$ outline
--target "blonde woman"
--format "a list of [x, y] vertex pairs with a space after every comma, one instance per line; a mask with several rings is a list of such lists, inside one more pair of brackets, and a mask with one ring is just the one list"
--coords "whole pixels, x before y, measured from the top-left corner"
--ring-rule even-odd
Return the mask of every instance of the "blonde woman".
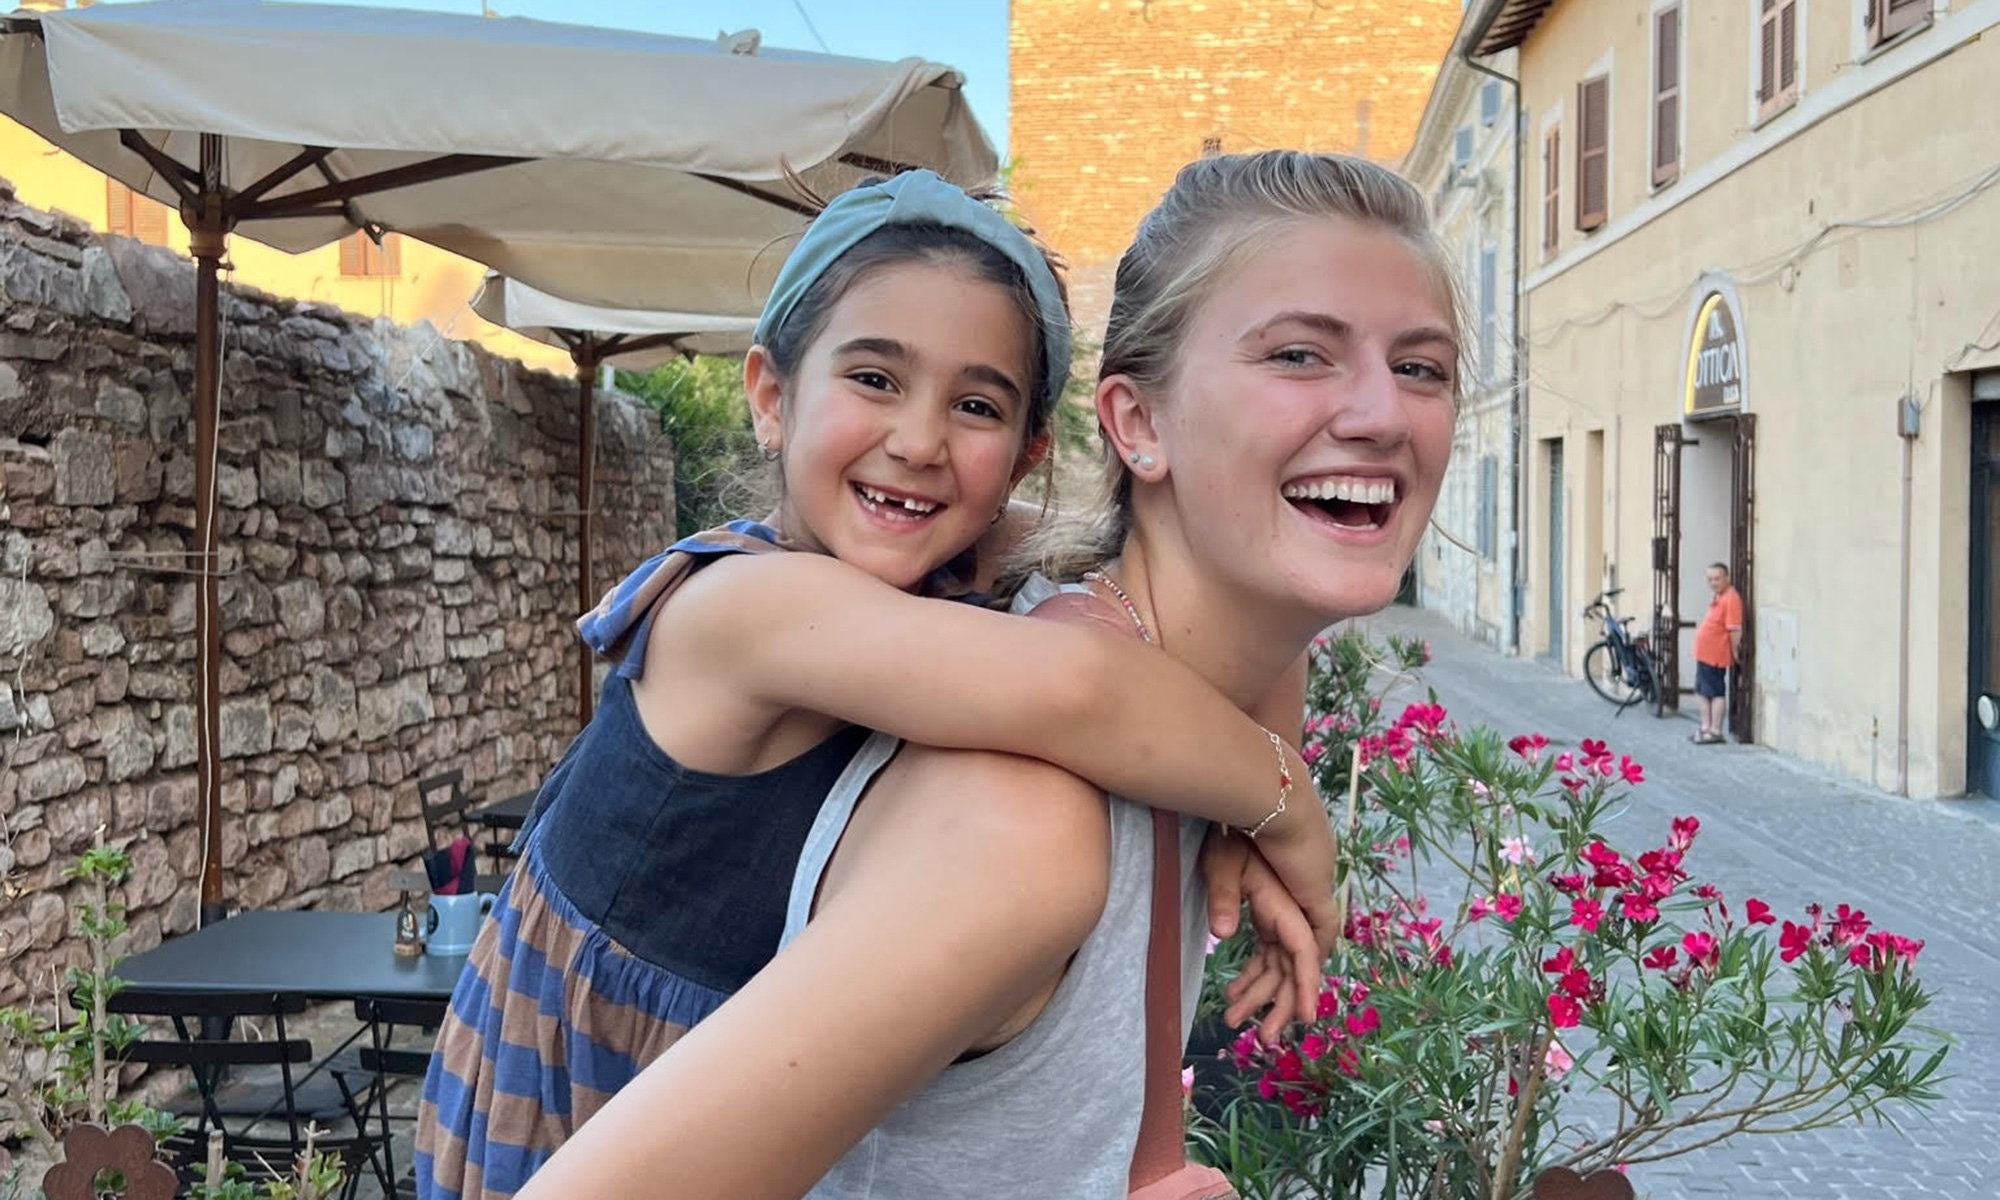
[[[1152, 847], [1148, 812], [1045, 763], [984, 752], [902, 747], [878, 734], [828, 795], [795, 879], [787, 946], [745, 988], [640, 1075], [528, 1183], [526, 1200], [669, 1195], [687, 1200], [763, 1198], [1123, 1197], [1141, 1109], [1142, 998]], [[1186, 167], [1120, 262], [1096, 398], [1111, 477], [1099, 544], [1068, 565], [1092, 568], [1064, 586], [1197, 672], [1247, 711], [1263, 701], [1325, 625], [1386, 606], [1416, 548], [1446, 468], [1457, 401], [1460, 321], [1449, 269], [1420, 197], [1406, 182], [1363, 160], [1289, 152], [1209, 158]], [[1183, 821], [1185, 1015], [1192, 1011], [1206, 920], [1194, 855], [1201, 823]], [[1036, 577], [1016, 604], [1026, 608], [1058, 589]]]

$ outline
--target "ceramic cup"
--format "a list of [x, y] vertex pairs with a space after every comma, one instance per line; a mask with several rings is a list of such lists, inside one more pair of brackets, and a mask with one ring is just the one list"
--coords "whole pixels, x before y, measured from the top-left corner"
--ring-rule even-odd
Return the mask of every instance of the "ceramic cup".
[[480, 928], [483, 915], [490, 911], [497, 897], [492, 892], [460, 895], [432, 895], [429, 899], [431, 913], [426, 944], [426, 953], [439, 956], [461, 956], [469, 954]]

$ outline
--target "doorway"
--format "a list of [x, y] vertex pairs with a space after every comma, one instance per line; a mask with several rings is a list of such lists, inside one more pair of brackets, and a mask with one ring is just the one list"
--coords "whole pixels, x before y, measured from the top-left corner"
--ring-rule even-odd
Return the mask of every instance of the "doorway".
[[1547, 441], [1549, 522], [1548, 537], [1548, 656], [1558, 664], [1564, 663], [1564, 638], [1566, 603], [1564, 583], [1565, 537], [1564, 443], [1560, 438]]
[[[1972, 469], [1971, 473], [1970, 654], [1967, 791], [2000, 799], [2000, 398], [1973, 405]], [[1995, 391], [2000, 393], [2000, 377], [1994, 378]]]
[[1681, 696], [1689, 694], [1694, 676], [1693, 635], [1713, 599], [1706, 582], [1707, 568], [1715, 562], [1725, 565], [1742, 600], [1744, 623], [1740, 653], [1729, 673], [1727, 716], [1730, 731], [1740, 743], [1754, 742], [1754, 475], [1756, 418], [1751, 414], [1739, 414], [1688, 425], [1663, 425], [1656, 428], [1655, 449], [1653, 570], [1655, 609], [1654, 643], [1663, 662], [1660, 715], [1678, 711]]

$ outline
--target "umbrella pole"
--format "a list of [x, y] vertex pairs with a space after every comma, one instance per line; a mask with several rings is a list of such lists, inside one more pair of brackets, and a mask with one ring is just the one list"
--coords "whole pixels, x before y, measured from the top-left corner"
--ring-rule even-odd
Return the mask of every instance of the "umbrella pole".
[[[592, 513], [594, 502], [595, 402], [595, 378], [600, 360], [594, 339], [586, 336], [573, 347], [572, 356], [577, 368], [580, 412], [578, 493], [579, 518], [578, 615], [593, 609], [600, 597], [594, 588], [593, 575]], [[578, 638], [577, 645], [579, 673], [578, 721], [580, 729], [590, 722], [593, 711], [593, 653], [589, 645]]]
[[196, 765], [204, 851], [201, 879], [200, 920], [204, 927], [225, 916], [221, 868], [221, 813], [219, 791], [219, 639], [218, 532], [215, 525], [220, 358], [219, 270], [228, 231], [221, 187], [221, 138], [207, 133], [200, 137], [203, 187], [199, 211], [191, 205], [183, 209], [196, 265], [196, 337], [194, 415], [196, 432], [195, 549], [198, 566], [196, 600], [197, 698], [198, 719]]

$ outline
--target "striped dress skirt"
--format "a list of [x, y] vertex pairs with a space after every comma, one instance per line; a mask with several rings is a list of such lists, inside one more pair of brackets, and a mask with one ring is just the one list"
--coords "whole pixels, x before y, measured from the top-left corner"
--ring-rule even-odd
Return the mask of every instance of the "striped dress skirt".
[[726, 999], [726, 995], [635, 957], [582, 915], [551, 883], [531, 846], [502, 890], [456, 986], [425, 1081], [418, 1122], [415, 1159], [417, 1195], [424, 1200], [502, 1200], [513, 1195], [574, 1131], [647, 1065]]

